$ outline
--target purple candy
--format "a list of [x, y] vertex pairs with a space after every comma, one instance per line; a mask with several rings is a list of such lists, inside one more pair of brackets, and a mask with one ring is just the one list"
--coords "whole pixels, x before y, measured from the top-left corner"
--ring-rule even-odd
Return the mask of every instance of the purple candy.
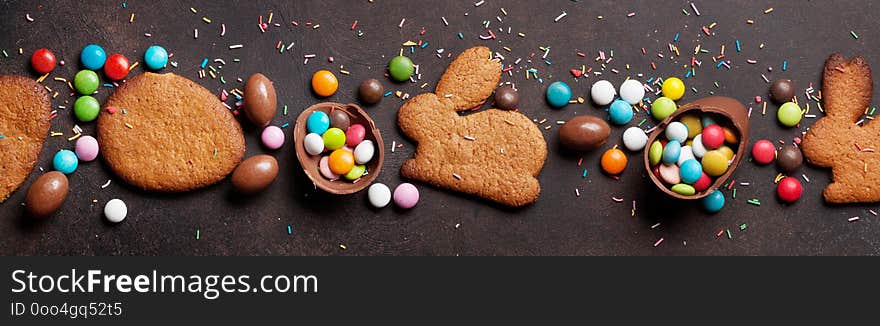
[[75, 153], [79, 160], [86, 162], [92, 161], [96, 159], [99, 152], [99, 146], [97, 141], [94, 137], [90, 136], [81, 136], [77, 141], [75, 145]]
[[282, 147], [284, 143], [285, 137], [282, 129], [276, 126], [267, 126], [263, 131], [261, 135], [261, 139], [264, 146], [269, 149], [274, 150], [278, 149]]
[[394, 191], [393, 196], [394, 201], [397, 206], [404, 209], [409, 209], [413, 207], [418, 203], [419, 199], [419, 193], [417, 188], [413, 185], [409, 183], [403, 183], [398, 185]]

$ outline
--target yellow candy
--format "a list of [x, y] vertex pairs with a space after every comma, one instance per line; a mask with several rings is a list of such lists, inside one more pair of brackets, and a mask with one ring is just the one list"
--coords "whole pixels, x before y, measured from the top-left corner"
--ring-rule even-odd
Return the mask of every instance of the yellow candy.
[[720, 176], [726, 172], [728, 168], [728, 160], [725, 154], [718, 150], [713, 150], [707, 152], [703, 157], [701, 162], [703, 170], [707, 175], [714, 177]]
[[700, 117], [694, 114], [685, 114], [681, 116], [680, 120], [688, 129], [688, 139], [693, 139], [694, 137], [702, 132], [702, 125]]
[[717, 149], [717, 150], [723, 153], [728, 160], [732, 160], [735, 154], [733, 150], [730, 147], [726, 146], [722, 146]]
[[682, 80], [678, 78], [674, 77], [668, 77], [663, 83], [661, 87], [663, 96], [667, 97], [673, 100], [678, 100], [682, 98], [685, 92], [685, 86]]

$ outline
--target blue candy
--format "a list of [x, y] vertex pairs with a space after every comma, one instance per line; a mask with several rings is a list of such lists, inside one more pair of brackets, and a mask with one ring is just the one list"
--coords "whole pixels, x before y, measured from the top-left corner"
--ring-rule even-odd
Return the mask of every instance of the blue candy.
[[707, 126], [714, 124], [716, 124], [716, 122], [711, 116], [707, 115], [703, 115], [701, 119], [701, 123], [704, 128]]
[[697, 182], [702, 174], [702, 167], [700, 163], [694, 159], [689, 159], [681, 163], [679, 171], [682, 182], [688, 184], [693, 184]]
[[630, 104], [623, 100], [617, 99], [611, 105], [609, 109], [609, 113], [611, 122], [617, 125], [624, 125], [630, 122], [634, 114]]
[[719, 212], [723, 207], [725, 203], [725, 199], [723, 193], [717, 189], [711, 193], [707, 196], [702, 199], [702, 203], [705, 210], [711, 213]]
[[319, 135], [323, 135], [329, 128], [330, 124], [330, 120], [328, 115], [321, 111], [315, 111], [311, 113], [307, 120], [307, 128], [310, 133], [315, 133]]
[[146, 64], [149, 69], [155, 70], [159, 70], [165, 67], [168, 61], [168, 54], [166, 50], [162, 47], [157, 45], [153, 45], [148, 48], [145, 52], [144, 59]]
[[53, 165], [54, 169], [62, 173], [67, 174], [71, 174], [77, 169], [78, 165], [78, 159], [75, 153], [69, 150], [62, 150], [56, 153], [53, 159]]
[[666, 144], [663, 150], [661, 162], [668, 165], [671, 164], [675, 164], [680, 156], [681, 148], [681, 144], [675, 141], [671, 141]]
[[561, 108], [567, 105], [571, 98], [571, 88], [564, 82], [558, 81], [549, 85], [546, 92], [546, 99], [550, 105], [557, 108]]
[[89, 70], [98, 70], [102, 68], [106, 62], [107, 56], [103, 48], [95, 44], [88, 44], [82, 51], [80, 57], [81, 62], [84, 67]]

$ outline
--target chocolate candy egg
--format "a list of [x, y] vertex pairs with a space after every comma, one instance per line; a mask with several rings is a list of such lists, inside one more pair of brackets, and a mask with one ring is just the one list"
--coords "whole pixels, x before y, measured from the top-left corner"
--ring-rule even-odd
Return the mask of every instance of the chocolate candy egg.
[[774, 101], [778, 103], [782, 103], [789, 102], [794, 96], [795, 91], [793, 83], [788, 79], [777, 79], [771, 84], [770, 89], [770, 93], [771, 97]]
[[353, 154], [355, 159], [356, 164], [365, 164], [371, 160], [375, 152], [375, 148], [372, 141], [368, 140], [364, 140], [359, 144], [356, 147]]
[[30, 216], [37, 218], [44, 218], [49, 216], [56, 212], [61, 206], [65, 200], [68, 193], [68, 180], [64, 173], [53, 171], [44, 174], [34, 181], [28, 190], [25, 201], [26, 209]]
[[505, 110], [514, 110], [517, 106], [519, 97], [518, 92], [511, 87], [507, 86], [503, 86], [505, 87], [500, 87], [496, 90], [494, 98], [495, 103], [495, 107]]
[[795, 171], [802, 165], [803, 161], [803, 156], [801, 150], [797, 147], [793, 145], [786, 145], [777, 151], [776, 155], [777, 165], [783, 172], [790, 173]]
[[611, 131], [609, 126], [604, 120], [594, 116], [586, 115], [577, 116], [569, 120], [559, 128], [558, 132], [560, 141], [563, 146], [569, 149], [577, 151], [589, 151], [594, 150], [604, 145]]
[[350, 125], [350, 119], [348, 115], [345, 111], [341, 110], [332, 110], [329, 114], [330, 124], [331, 127], [338, 128], [342, 130], [346, 130]]
[[324, 146], [323, 138], [319, 135], [315, 133], [310, 133], [305, 136], [303, 142], [304, 148], [309, 155], [317, 155], [323, 152]]
[[358, 96], [364, 103], [369, 104], [376, 104], [381, 101], [381, 100], [384, 95], [384, 88], [382, 84], [378, 80], [374, 79], [365, 79], [360, 85], [358, 89]]
[[266, 189], [275, 179], [279, 170], [277, 162], [275, 158], [269, 155], [261, 154], [247, 159], [240, 164], [234, 171], [231, 178], [232, 186], [239, 192], [245, 194], [252, 194]]
[[266, 127], [276, 114], [277, 102], [276, 92], [272, 83], [267, 77], [260, 73], [255, 73], [249, 77], [246, 83], [244, 93], [244, 99], [245, 113], [248, 119], [257, 126]]

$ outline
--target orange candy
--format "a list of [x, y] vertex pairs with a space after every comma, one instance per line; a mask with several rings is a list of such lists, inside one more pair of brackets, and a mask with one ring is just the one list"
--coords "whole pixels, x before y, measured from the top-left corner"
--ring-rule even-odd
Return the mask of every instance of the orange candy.
[[344, 149], [337, 149], [330, 154], [329, 159], [329, 167], [331, 171], [335, 174], [343, 175], [349, 172], [354, 166], [354, 157], [351, 151]]
[[722, 129], [724, 133], [724, 137], [725, 141], [729, 144], [734, 145], [738, 143], [738, 138], [735, 132], [730, 128], [726, 127], [722, 127]]
[[334, 94], [338, 87], [338, 81], [334, 74], [327, 70], [319, 70], [313, 75], [312, 80], [312, 88], [316, 94], [322, 97], [328, 97]]
[[619, 149], [615, 147], [606, 151], [601, 158], [601, 166], [603, 170], [607, 173], [611, 175], [616, 175], [620, 173], [625, 169], [627, 162], [627, 158], [624, 152]]

